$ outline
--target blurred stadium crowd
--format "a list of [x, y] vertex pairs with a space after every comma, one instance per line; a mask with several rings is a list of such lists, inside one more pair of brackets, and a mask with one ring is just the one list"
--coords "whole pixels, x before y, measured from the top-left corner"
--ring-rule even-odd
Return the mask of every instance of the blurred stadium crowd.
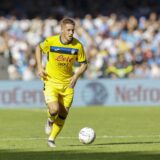
[[23, 80], [32, 80], [37, 79], [36, 70], [36, 64], [34, 56], [35, 52], [35, 46], [47, 37], [59, 33], [60, 29], [59, 20], [65, 15], [74, 17], [77, 25], [75, 35], [84, 45], [88, 59], [89, 65], [88, 69], [83, 77], [88, 79], [105, 78], [160, 78], [160, 19], [159, 15], [160, 11], [160, 2], [155, 0], [144, 0], [140, 1], [136, 0], [130, 2], [125, 0], [119, 2], [118, 0], [107, 1], [103, 0], [99, 0], [99, 3], [95, 3], [91, 0], [60, 0], [41, 0], [37, 1], [33, 0], [23, 0], [25, 1], [15, 0], [11, 1], [7, 0], [1, 0], [5, 2], [0, 7], [0, 75], [0, 79]]

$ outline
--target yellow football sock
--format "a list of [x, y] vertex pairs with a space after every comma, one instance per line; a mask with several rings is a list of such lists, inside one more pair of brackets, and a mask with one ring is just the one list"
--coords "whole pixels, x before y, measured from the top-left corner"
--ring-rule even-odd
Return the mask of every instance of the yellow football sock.
[[63, 117], [59, 115], [58, 115], [55, 120], [53, 124], [51, 133], [49, 139], [51, 140], [55, 140], [55, 139], [58, 135], [62, 129], [64, 125], [65, 121], [65, 117]]
[[57, 115], [58, 114], [52, 115], [50, 113], [48, 109], [47, 112], [48, 118], [51, 119], [49, 120], [53, 122], [55, 119]]

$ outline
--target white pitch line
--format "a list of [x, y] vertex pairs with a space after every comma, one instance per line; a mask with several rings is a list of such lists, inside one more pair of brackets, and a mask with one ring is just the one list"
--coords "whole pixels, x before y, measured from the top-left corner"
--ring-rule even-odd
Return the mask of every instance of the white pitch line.
[[[104, 135], [102, 136], [96, 136], [96, 138], [101, 139], [116, 139], [121, 138], [119, 139], [134, 138], [160, 138], [160, 135], [134, 135], [136, 136], [131, 135], [125, 136], [112, 136]], [[15, 137], [11, 138], [0, 138], [0, 141], [24, 141], [39, 140], [44, 140], [48, 138], [42, 137], [28, 137], [20, 138], [22, 137], [18, 138], [14, 138]], [[78, 135], [77, 137], [64, 137], [60, 136], [62, 137], [58, 137], [58, 139], [78, 139]]]

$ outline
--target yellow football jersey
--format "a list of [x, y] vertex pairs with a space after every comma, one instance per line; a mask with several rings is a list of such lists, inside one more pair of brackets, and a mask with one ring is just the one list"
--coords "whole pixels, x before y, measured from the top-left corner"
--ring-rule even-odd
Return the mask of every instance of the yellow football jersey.
[[46, 53], [47, 55], [47, 60], [46, 67], [45, 69], [49, 76], [48, 79], [55, 82], [60, 83], [65, 83], [65, 84], [69, 83], [69, 81], [73, 74], [73, 66], [75, 61], [79, 62], [80, 63], [86, 62], [86, 58], [82, 44], [75, 38], [73, 38], [72, 42], [68, 44], [64, 44], [61, 42], [60, 35], [55, 35], [57, 36], [53, 36], [49, 37], [42, 42], [40, 43], [40, 47], [45, 55]]

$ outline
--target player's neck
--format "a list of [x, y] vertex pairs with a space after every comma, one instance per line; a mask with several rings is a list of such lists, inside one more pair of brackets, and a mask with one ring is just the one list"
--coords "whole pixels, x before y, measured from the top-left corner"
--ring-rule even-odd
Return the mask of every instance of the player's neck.
[[60, 40], [62, 44], [70, 44], [71, 43], [73, 39], [72, 37], [72, 40], [68, 41], [63, 35], [62, 33], [60, 36]]

